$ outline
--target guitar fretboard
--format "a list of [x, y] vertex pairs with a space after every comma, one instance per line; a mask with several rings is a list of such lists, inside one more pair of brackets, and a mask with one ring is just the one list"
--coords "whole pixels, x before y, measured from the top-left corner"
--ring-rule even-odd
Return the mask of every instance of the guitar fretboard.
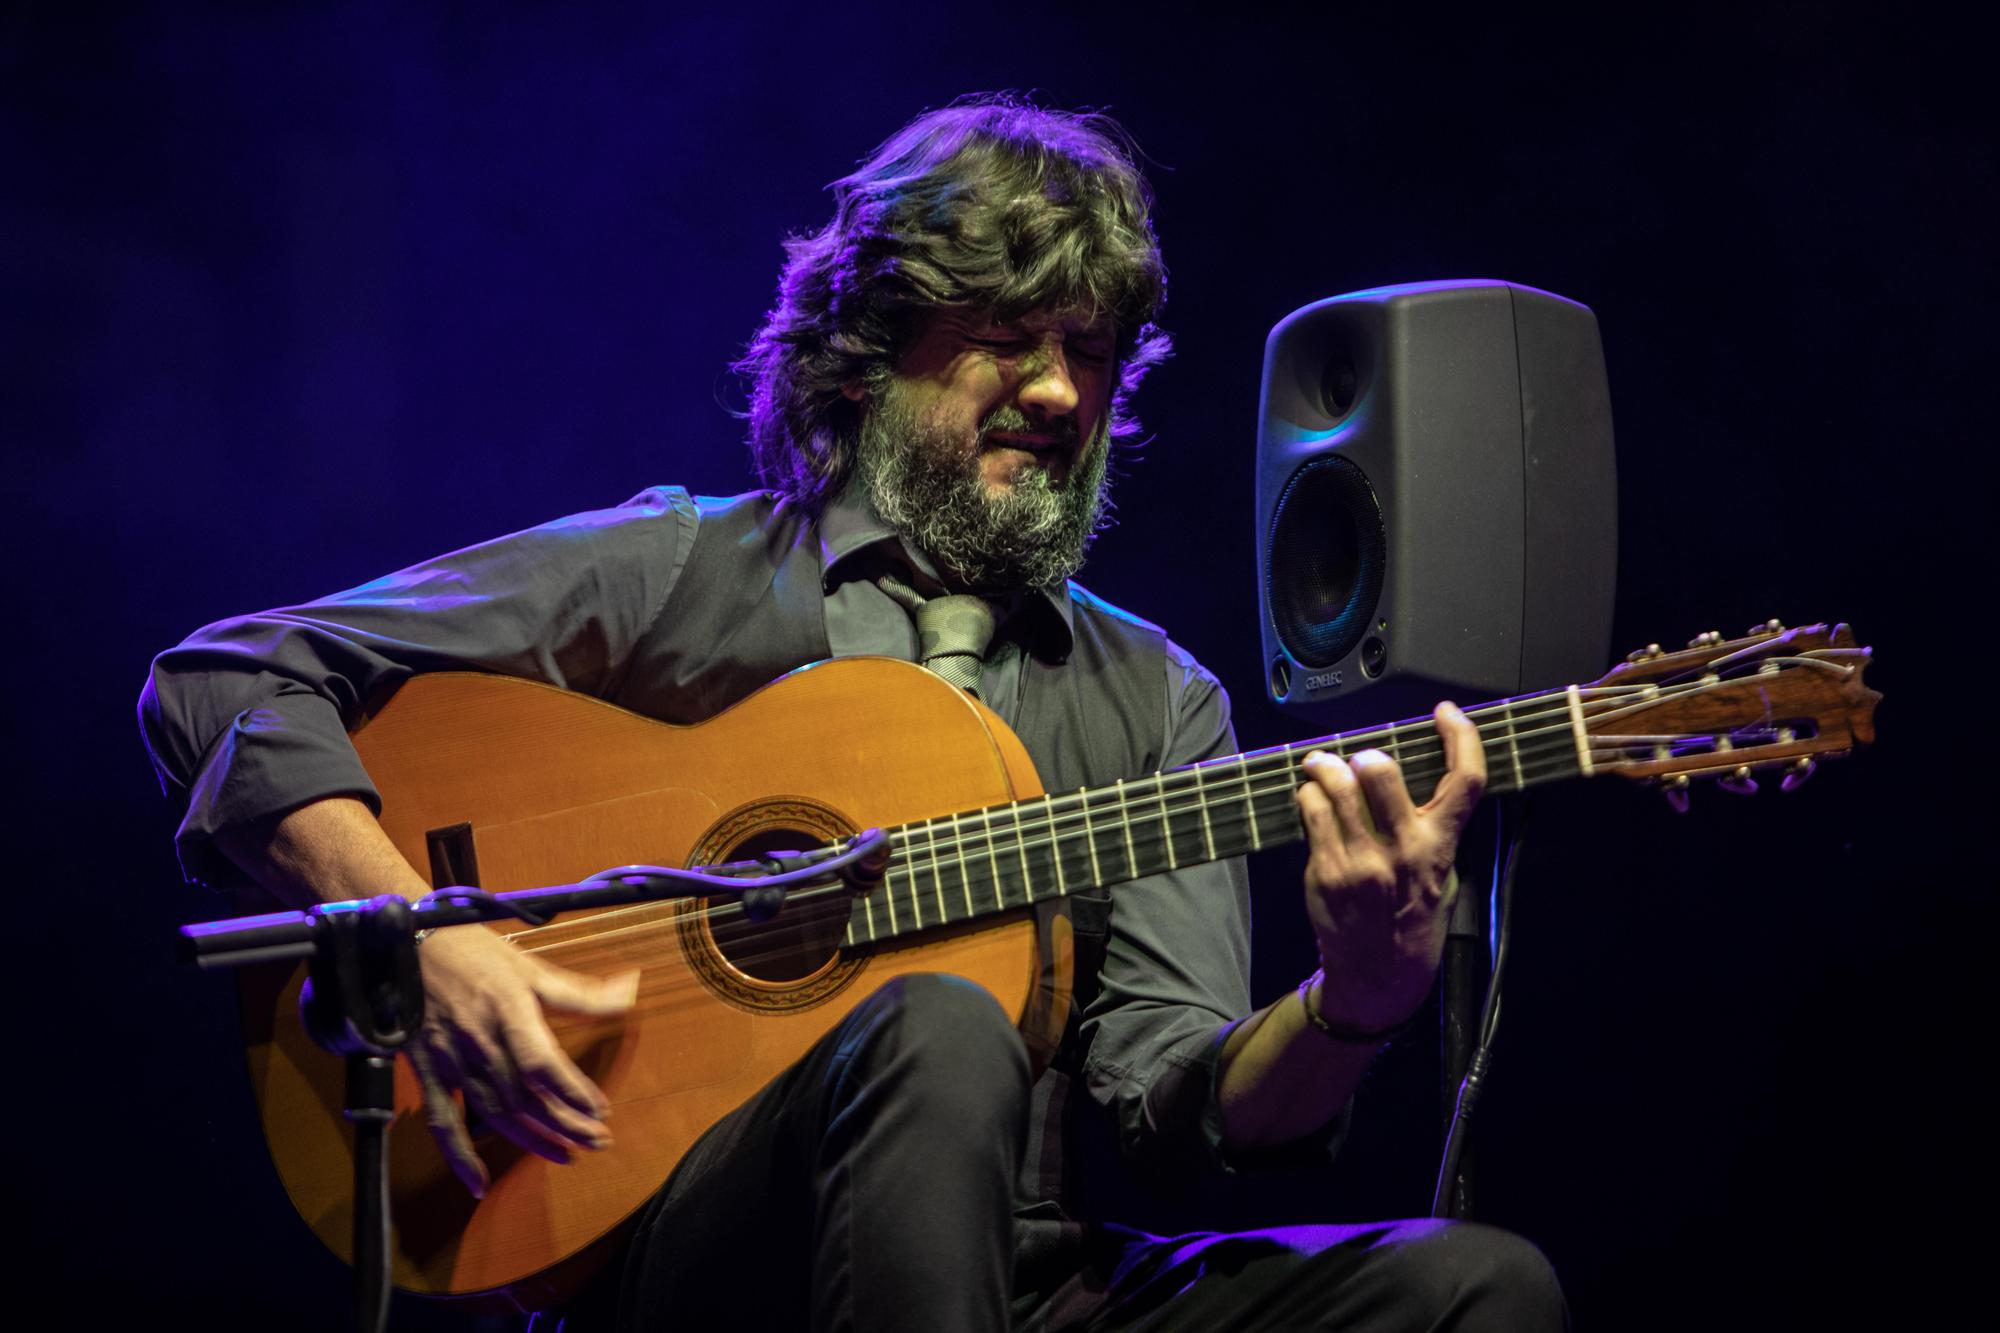
[[[1443, 748], [1432, 718], [1426, 717], [1206, 761], [1119, 782], [937, 817], [889, 829], [893, 858], [882, 884], [852, 904], [844, 944], [856, 947], [984, 917], [1085, 889], [1103, 887], [1297, 841], [1304, 835], [1294, 801], [1304, 756], [1315, 748], [1344, 756], [1377, 748], [1398, 762], [1414, 802], [1428, 801], [1445, 771]], [[1576, 775], [1582, 770], [1572, 712], [1563, 690], [1511, 698], [1467, 711], [1478, 728], [1487, 764], [1489, 793], [1504, 793]]]

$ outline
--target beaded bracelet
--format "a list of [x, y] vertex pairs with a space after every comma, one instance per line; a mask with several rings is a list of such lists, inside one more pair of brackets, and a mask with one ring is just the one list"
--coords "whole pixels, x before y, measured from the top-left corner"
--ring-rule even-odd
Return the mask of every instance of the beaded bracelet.
[[1353, 1045], [1380, 1045], [1400, 1035], [1414, 1022], [1415, 1014], [1390, 1027], [1371, 1033], [1333, 1025], [1319, 1012], [1310, 999], [1311, 986], [1324, 979], [1323, 967], [1309, 976], [1298, 986], [1298, 993], [1307, 1019], [1312, 1026], [1332, 1040]]

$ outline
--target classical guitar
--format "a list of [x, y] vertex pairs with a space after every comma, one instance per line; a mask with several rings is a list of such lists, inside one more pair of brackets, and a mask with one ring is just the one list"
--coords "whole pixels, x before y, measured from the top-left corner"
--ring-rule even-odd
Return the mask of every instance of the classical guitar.
[[[437, 673], [410, 680], [353, 738], [383, 797], [382, 823], [402, 853], [437, 884], [477, 883], [494, 890], [567, 882], [622, 863], [712, 864], [885, 827], [895, 854], [883, 882], [863, 894], [844, 889], [799, 892], [774, 919], [757, 926], [732, 905], [689, 899], [609, 910], [509, 932], [518, 945], [585, 972], [643, 969], [637, 1007], [617, 1020], [555, 1019], [559, 1037], [616, 1108], [617, 1147], [557, 1167], [487, 1134], [479, 1140], [494, 1180], [484, 1200], [471, 1200], [446, 1168], [425, 1127], [415, 1080], [402, 1068], [390, 1144], [397, 1285], [432, 1296], [497, 1295], [531, 1308], [561, 1295], [605, 1250], [700, 1133], [784, 1068], [885, 979], [914, 970], [958, 973], [990, 989], [1043, 1058], [1063, 1029], [1070, 979], [1066, 894], [1294, 841], [1302, 835], [1292, 798], [1306, 750], [1380, 748], [1400, 761], [1415, 800], [1424, 801], [1442, 773], [1441, 747], [1429, 717], [1250, 753], [1085, 790], [1044, 796], [1022, 744], [980, 703], [906, 662], [854, 657], [798, 670], [700, 726], [673, 727], [545, 686], [494, 676]], [[1775, 623], [1736, 641], [1706, 634], [1682, 651], [1644, 650], [1594, 682], [1468, 708], [1484, 743], [1491, 792], [1607, 773], [1664, 784], [1671, 797], [1705, 775], [1742, 785], [1775, 768], [1792, 787], [1820, 761], [1871, 741], [1876, 694], [1861, 679], [1870, 655], [1844, 626], [1780, 629]], [[350, 1145], [340, 1111], [342, 1065], [309, 1043], [295, 1014], [300, 975], [246, 981], [249, 1060], [273, 1158], [293, 1202], [324, 1242], [344, 1256], [350, 1232]]]

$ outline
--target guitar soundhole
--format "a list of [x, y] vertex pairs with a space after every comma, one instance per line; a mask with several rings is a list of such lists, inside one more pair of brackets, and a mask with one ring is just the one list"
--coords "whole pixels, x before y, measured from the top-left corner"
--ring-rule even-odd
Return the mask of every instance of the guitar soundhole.
[[[770, 983], [785, 983], [803, 980], [826, 968], [834, 959], [848, 924], [851, 894], [843, 887], [798, 890], [789, 895], [776, 915], [761, 923], [750, 921], [739, 906], [724, 900], [706, 899], [708, 929], [716, 947], [730, 965], [751, 978]], [[759, 833], [730, 848], [725, 860], [743, 860], [775, 851], [794, 850], [817, 844], [819, 838], [781, 829], [769, 829]]]

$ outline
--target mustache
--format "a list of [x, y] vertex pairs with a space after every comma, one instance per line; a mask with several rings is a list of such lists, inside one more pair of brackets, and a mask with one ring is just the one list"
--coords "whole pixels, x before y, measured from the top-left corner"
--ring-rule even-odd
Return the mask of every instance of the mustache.
[[987, 416], [978, 426], [976, 446], [983, 446], [989, 434], [998, 432], [1047, 435], [1055, 444], [1073, 452], [1079, 443], [1080, 435], [1076, 420], [1070, 416], [1057, 417], [1040, 424], [1032, 422], [1018, 409], [1003, 406]]

